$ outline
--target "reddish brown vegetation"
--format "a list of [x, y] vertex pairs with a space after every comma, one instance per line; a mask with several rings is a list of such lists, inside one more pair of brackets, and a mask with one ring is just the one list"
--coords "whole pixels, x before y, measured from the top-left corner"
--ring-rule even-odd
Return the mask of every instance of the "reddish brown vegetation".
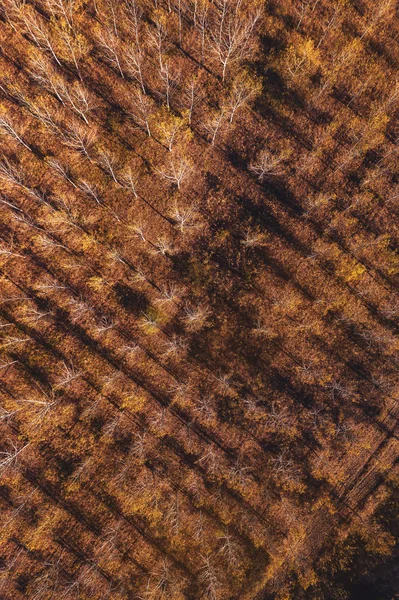
[[398, 414], [398, 204], [397, 200], [398, 22], [394, 2], [305, 0], [264, 3], [258, 0], [3, 0], [0, 10], [1, 64], [0, 145], [0, 298], [1, 560], [0, 597], [5, 600], [196, 599], [345, 598], [346, 588], [326, 584], [363, 554], [372, 559], [394, 552], [393, 510]]

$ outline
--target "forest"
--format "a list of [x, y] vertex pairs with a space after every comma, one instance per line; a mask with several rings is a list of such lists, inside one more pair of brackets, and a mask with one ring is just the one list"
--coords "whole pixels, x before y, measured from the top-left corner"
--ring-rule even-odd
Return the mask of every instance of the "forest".
[[392, 0], [0, 0], [0, 600], [393, 600], [399, 597], [398, 522], [399, 284], [399, 5]]

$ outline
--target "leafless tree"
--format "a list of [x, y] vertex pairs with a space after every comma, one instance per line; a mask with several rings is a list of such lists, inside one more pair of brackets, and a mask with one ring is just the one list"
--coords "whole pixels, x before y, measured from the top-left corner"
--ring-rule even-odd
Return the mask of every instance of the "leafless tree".
[[94, 108], [93, 98], [86, 86], [81, 82], [76, 81], [71, 84], [67, 82], [54, 68], [50, 61], [43, 56], [35, 56], [30, 61], [30, 67], [29, 72], [32, 79], [45, 89], [56, 97], [61, 104], [72, 111], [87, 124], [89, 124], [88, 117], [89, 112]]
[[83, 179], [79, 179], [77, 183], [77, 187], [86, 195], [94, 200], [99, 205], [103, 204], [102, 203], [102, 199], [101, 199], [99, 190], [96, 188], [94, 184], [90, 183]]
[[48, 158], [47, 161], [48, 166], [61, 176], [64, 180], [71, 184], [75, 188], [79, 187], [73, 180], [68, 166], [63, 164], [55, 158]]
[[181, 294], [181, 290], [174, 284], [170, 284], [161, 291], [162, 297], [155, 300], [155, 302], [162, 303], [168, 303], [172, 302], [176, 304], [178, 303]]
[[262, 14], [262, 10], [260, 4], [249, 10], [243, 10], [245, 5], [243, 0], [216, 0], [215, 22], [209, 33], [211, 48], [222, 69], [222, 81], [224, 82], [228, 68], [235, 64], [240, 63], [251, 55], [254, 39], [254, 29]]
[[171, 215], [177, 227], [183, 235], [187, 230], [199, 227], [198, 214], [196, 205], [181, 208], [176, 205]]
[[243, 72], [234, 77], [228, 97], [224, 104], [224, 108], [231, 124], [237, 111], [258, 95], [261, 90], [260, 82], [251, 77], [248, 73]]
[[44, 600], [50, 596], [56, 594], [59, 585], [60, 575], [60, 565], [63, 553], [63, 551], [61, 551], [60, 555], [56, 561], [52, 562], [45, 562], [44, 567], [34, 579], [34, 582], [32, 592], [32, 600]]
[[135, 198], [138, 198], [138, 194], [137, 189], [139, 178], [137, 174], [133, 174], [132, 170], [129, 166], [127, 169], [122, 172], [119, 176], [119, 183], [133, 194]]
[[295, 7], [295, 11], [298, 15], [298, 22], [296, 28], [298, 30], [303, 20], [303, 19], [311, 5], [311, 0], [300, 0], [298, 4]]
[[191, 161], [187, 158], [183, 156], [171, 156], [167, 168], [161, 169], [155, 168], [156, 172], [163, 178], [171, 182], [176, 185], [179, 190], [183, 182], [187, 179], [189, 175], [192, 171], [192, 165]]
[[8, 369], [8, 368], [14, 364], [16, 364], [20, 361], [16, 360], [14, 360], [4, 361], [2, 358], [0, 361], [0, 370]]
[[164, 95], [166, 103], [167, 108], [170, 109], [170, 102], [173, 91], [177, 88], [178, 84], [178, 76], [172, 72], [172, 69], [169, 61], [165, 60], [164, 59], [162, 68], [160, 68], [159, 72], [159, 76], [164, 86]]
[[202, 87], [198, 78], [193, 76], [188, 83], [187, 81], [184, 86], [184, 91], [183, 102], [186, 107], [187, 105], [188, 118], [188, 122], [190, 126], [192, 123], [193, 114], [195, 109], [200, 103], [203, 98], [203, 92]]
[[16, 141], [22, 145], [31, 152], [32, 150], [30, 146], [24, 141], [20, 134], [17, 130], [9, 117], [5, 116], [0, 116], [0, 130], [7, 135], [11, 137]]
[[202, 305], [194, 306], [186, 305], [184, 308], [184, 314], [183, 318], [189, 330], [194, 330], [194, 331], [203, 327], [209, 317], [210, 313], [208, 307]]
[[168, 37], [167, 33], [167, 29], [166, 22], [161, 15], [156, 14], [155, 17], [153, 26], [147, 28], [147, 32], [148, 38], [157, 55], [158, 62], [159, 66], [159, 70], [162, 71], [164, 67], [165, 46]]
[[62, 136], [63, 142], [66, 146], [84, 156], [88, 159], [91, 160], [89, 152], [97, 140], [98, 135], [94, 127], [87, 128], [78, 122], [74, 122], [62, 132]]
[[84, 458], [83, 460], [70, 477], [69, 480], [72, 483], [77, 483], [86, 476], [90, 474], [91, 469], [93, 465], [93, 460], [91, 456]]
[[103, 27], [96, 32], [96, 41], [98, 46], [106, 60], [111, 67], [116, 68], [122, 78], [125, 78], [122, 68], [121, 61], [121, 41], [112, 31]]
[[153, 252], [156, 254], [161, 254], [164, 256], [170, 256], [173, 254], [174, 250], [172, 245], [169, 241], [165, 236], [159, 236], [154, 243], [154, 248]]
[[79, 34], [75, 26], [75, 16], [78, 9], [77, 0], [47, 0], [46, 3], [56, 29], [57, 38], [63, 42], [64, 49], [68, 51], [71, 60], [80, 79], [82, 79], [78, 62], [81, 57], [87, 52], [87, 45], [85, 37]]
[[60, 375], [55, 386], [54, 385], [54, 390], [69, 385], [70, 383], [83, 375], [83, 371], [78, 371], [74, 368], [73, 364], [68, 365], [68, 364], [64, 362], [62, 375]]
[[209, 20], [208, 16], [209, 6], [208, 2], [203, 2], [200, 0], [194, 0], [194, 7], [193, 16], [194, 24], [199, 33], [201, 42], [201, 60], [204, 61], [205, 55], [206, 38], [209, 28]]
[[254, 173], [258, 178], [261, 183], [266, 179], [268, 175], [276, 175], [282, 173], [281, 169], [284, 159], [283, 155], [276, 155], [272, 154], [268, 149], [263, 149], [259, 154], [256, 160], [251, 163], [249, 167], [250, 171]]
[[16, 13], [17, 18], [21, 21], [25, 29], [29, 36], [38, 48], [48, 51], [57, 64], [62, 68], [62, 64], [57, 54], [54, 43], [52, 42], [50, 34], [44, 22], [32, 5], [26, 8], [26, 2], [19, 2], [20, 6]]
[[226, 121], [228, 117], [226, 112], [224, 108], [220, 110], [212, 113], [207, 121], [202, 124], [210, 135], [210, 142], [212, 146], [215, 146], [216, 138], [222, 126]]
[[150, 138], [152, 135], [150, 126], [151, 118], [155, 111], [154, 104], [147, 94], [143, 94], [140, 90], [136, 90], [136, 92], [132, 95], [133, 107], [132, 111], [129, 114], [135, 123], [144, 128]]
[[98, 162], [105, 171], [111, 176], [115, 183], [119, 184], [116, 174], [117, 170], [119, 169], [119, 165], [117, 157], [108, 150], [103, 149], [98, 154]]
[[33, 117], [47, 128], [53, 135], [57, 135], [62, 137], [63, 132], [62, 129], [56, 121], [53, 115], [48, 106], [47, 106], [43, 103], [39, 105], [38, 103], [29, 105], [29, 111]]
[[241, 243], [244, 247], [249, 248], [259, 247], [265, 245], [266, 239], [265, 234], [254, 231], [256, 230], [247, 229], [244, 237], [241, 241]]
[[209, 469], [210, 473], [215, 474], [218, 470], [218, 458], [214, 449], [210, 446], [202, 455], [196, 462], [202, 466]]
[[329, 391], [331, 398], [333, 401], [339, 398], [349, 398], [352, 394], [349, 388], [341, 381], [335, 378], [325, 385], [325, 388]]
[[98, 326], [97, 325], [97, 330], [99, 333], [103, 333], [112, 329], [115, 327], [115, 323], [113, 319], [107, 316], [103, 316]]
[[202, 557], [201, 575], [200, 578], [204, 584], [205, 588], [205, 597], [209, 600], [219, 600], [219, 584], [218, 580], [211, 555], [208, 554]]
[[0, 301], [0, 305], [7, 304], [12, 302], [16, 302], [28, 300], [32, 300], [33, 299], [29, 296], [3, 296]]
[[139, 48], [135, 47], [130, 47], [125, 53], [123, 58], [124, 60], [124, 69], [128, 76], [132, 77], [140, 86], [141, 90], [144, 95], [146, 94], [146, 88], [144, 82], [143, 70], [144, 66], [144, 55]]
[[133, 36], [136, 47], [140, 49], [142, 36], [141, 35], [141, 25], [143, 21], [143, 11], [140, 4], [137, 0], [126, 0], [127, 15], [130, 23], [132, 24], [133, 32]]
[[175, 334], [166, 342], [164, 354], [166, 357], [171, 356], [180, 357], [186, 353], [188, 345], [185, 339]]
[[22, 338], [17, 336], [5, 336], [3, 339], [2, 343], [0, 344], [0, 348], [12, 348], [18, 346], [18, 345], [26, 343], [32, 339], [31, 337], [26, 337]]
[[86, 87], [81, 82], [74, 82], [72, 86], [67, 85], [64, 81], [63, 85], [59, 85], [59, 92], [63, 98], [65, 103], [81, 118], [82, 118], [87, 125], [89, 124], [88, 117], [89, 112], [94, 109], [94, 104], [91, 95]]
[[216, 415], [214, 398], [210, 395], [201, 395], [196, 401], [193, 408], [193, 412], [206, 421], [210, 421], [211, 422], [215, 420]]
[[0, 160], [0, 179], [17, 186], [25, 187], [24, 183], [25, 177], [23, 170], [15, 165], [11, 164], [7, 158], [3, 158], [5, 159]]
[[225, 555], [228, 562], [229, 566], [233, 566], [238, 564], [238, 546], [230, 532], [226, 529], [223, 535], [220, 537], [221, 545], [219, 552]]
[[267, 412], [267, 418], [266, 423], [267, 427], [272, 429], [276, 431], [279, 431], [287, 427], [290, 419], [289, 409], [285, 406], [279, 406], [277, 403], [273, 402]]
[[158, 125], [158, 130], [162, 137], [165, 141], [168, 147], [169, 152], [171, 152], [177, 135], [179, 131], [183, 128], [184, 124], [183, 120], [178, 118], [174, 118], [168, 121], [163, 121]]
[[10, 467], [14, 467], [18, 465], [21, 459], [21, 454], [30, 446], [30, 442], [19, 448], [14, 440], [8, 439], [5, 444], [10, 448], [0, 452], [0, 469], [2, 473], [5, 470]]
[[27, 308], [26, 312], [25, 310], [25, 315], [26, 319], [30, 322], [36, 323], [47, 316], [52, 315], [51, 311], [44, 312], [40, 311], [35, 308]]
[[76, 0], [46, 0], [46, 4], [50, 12], [55, 15], [59, 17], [63, 17], [68, 27], [72, 29], [74, 26], [74, 13], [76, 9]]

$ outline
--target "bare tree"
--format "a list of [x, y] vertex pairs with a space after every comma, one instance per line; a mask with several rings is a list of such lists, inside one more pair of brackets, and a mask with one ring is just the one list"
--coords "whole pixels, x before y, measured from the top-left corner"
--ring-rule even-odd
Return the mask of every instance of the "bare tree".
[[296, 7], [295, 6], [295, 11], [298, 15], [298, 22], [296, 28], [298, 30], [303, 20], [303, 19], [307, 12], [310, 7], [311, 1], [313, 0], [300, 0], [300, 1]]
[[276, 175], [282, 173], [281, 168], [284, 162], [284, 158], [283, 155], [276, 155], [272, 154], [268, 149], [263, 149], [259, 154], [256, 160], [251, 163], [248, 169], [257, 176], [260, 182], [262, 182], [266, 179], [268, 175]]
[[161, 254], [164, 256], [170, 256], [174, 253], [174, 249], [171, 243], [165, 236], [159, 236], [154, 243], [154, 253], [157, 254]]
[[52, 314], [51, 311], [44, 312], [40, 311], [35, 308], [27, 308], [24, 315], [27, 320], [32, 323], [37, 323], [42, 319]]
[[201, 575], [200, 578], [204, 584], [205, 588], [205, 597], [209, 600], [219, 600], [219, 584], [218, 580], [211, 555], [208, 554], [202, 557]]
[[245, 5], [243, 0], [216, 0], [215, 22], [210, 32], [210, 40], [211, 48], [222, 69], [222, 81], [224, 82], [228, 68], [235, 64], [240, 63], [251, 55], [253, 49], [254, 39], [254, 29], [262, 14], [262, 10], [261, 5], [257, 3], [249, 9], [244, 10]]
[[[38, 48], [48, 51], [52, 57], [61, 68], [62, 66], [61, 61], [56, 52], [55, 45], [45, 24], [33, 6], [27, 5], [27, 2], [22, 1], [14, 12], [18, 20], [22, 22], [24, 28], [31, 39], [35, 43]], [[17, 4], [15, 1], [13, 5]]]
[[58, 404], [59, 400], [54, 390], [47, 392], [40, 386], [38, 386], [40, 391], [39, 397], [29, 396], [31, 397], [22, 397], [19, 401], [24, 409], [26, 409], [34, 413], [36, 417], [35, 421], [32, 421], [32, 425], [40, 425], [44, 419], [48, 414]]
[[265, 245], [266, 240], [266, 236], [264, 233], [260, 233], [255, 230], [248, 228], [243, 239], [242, 238], [241, 243], [244, 247], [249, 248], [259, 247]]
[[191, 161], [187, 158], [183, 156], [175, 156], [170, 156], [168, 168], [164, 169], [155, 169], [160, 176], [176, 185], [179, 190], [183, 182], [187, 179], [189, 175], [192, 171], [192, 165]]
[[78, 0], [46, 0], [48, 10], [53, 20], [53, 24], [55, 28], [58, 41], [62, 41], [65, 50], [67, 51], [79, 77], [81, 80], [81, 75], [78, 60], [88, 51], [88, 46], [85, 37], [79, 34], [75, 26], [75, 16], [79, 8]]
[[194, 0], [194, 5], [193, 16], [194, 24], [199, 33], [201, 41], [201, 60], [204, 61], [205, 55], [205, 51], [206, 39], [209, 28], [209, 17], [208, 19], [209, 6], [208, 2], [201, 0]]
[[68, 27], [72, 29], [74, 26], [74, 13], [76, 9], [76, 0], [46, 0], [46, 4], [51, 13], [56, 16], [64, 18], [65, 21]]
[[141, 49], [141, 38], [142, 40], [141, 31], [141, 25], [143, 21], [143, 11], [140, 4], [137, 0], [126, 0], [127, 15], [130, 23], [132, 24], [134, 41], [138, 49]]
[[202, 466], [208, 468], [210, 473], [214, 474], [218, 472], [219, 466], [218, 458], [214, 449], [211, 446], [207, 451], [203, 453], [201, 457], [196, 462]]
[[13, 440], [9, 439], [5, 441], [8, 447], [9, 445], [9, 449], [0, 452], [0, 471], [2, 472], [8, 468], [17, 466], [21, 458], [21, 454], [30, 446], [30, 441], [20, 448], [18, 446]]
[[64, 551], [62, 549], [57, 561], [45, 562], [45, 566], [34, 579], [34, 582], [31, 596], [32, 600], [44, 600], [50, 596], [56, 594], [59, 586], [61, 576], [60, 571], [60, 565]]
[[194, 76], [190, 80], [189, 82], [185, 84], [183, 102], [187, 106], [188, 122], [191, 126], [193, 114], [195, 109], [200, 103], [203, 98], [203, 92], [202, 87], [198, 78]]
[[137, 189], [139, 178], [137, 174], [133, 174], [131, 167], [127, 167], [119, 176], [119, 182], [124, 188], [128, 190], [133, 194], [135, 198], [139, 197]]
[[94, 184], [90, 183], [83, 179], [79, 179], [77, 183], [77, 187], [86, 195], [94, 200], [98, 205], [102, 205], [102, 200], [100, 196], [100, 192]]
[[31, 152], [32, 148], [24, 141], [20, 134], [17, 130], [9, 117], [5, 116], [0, 116], [0, 130], [11, 137], [16, 141], [22, 145]]
[[60, 103], [72, 111], [87, 124], [89, 124], [88, 115], [94, 107], [93, 99], [86, 86], [81, 82], [75, 81], [71, 84], [66, 82], [62, 76], [56, 71], [50, 61], [43, 56], [36, 56], [30, 60], [30, 75], [33, 80], [57, 98]]
[[89, 475], [93, 466], [93, 460], [91, 456], [84, 458], [83, 460], [70, 477], [69, 480], [72, 483], [77, 483], [86, 476]]
[[63, 164], [55, 158], [48, 158], [47, 161], [48, 166], [52, 169], [66, 181], [71, 184], [75, 188], [79, 187], [73, 180], [68, 166]]
[[155, 12], [154, 17], [154, 26], [148, 27], [147, 32], [150, 43], [155, 50], [158, 58], [159, 70], [162, 71], [164, 67], [165, 45], [168, 36], [167, 33], [167, 29], [166, 20], [162, 14]]
[[4, 370], [7, 369], [14, 364], [16, 364], [20, 361], [16, 360], [14, 360], [8, 361], [0, 360], [0, 370]]
[[220, 537], [221, 545], [219, 552], [225, 555], [228, 562], [229, 566], [233, 566], [238, 564], [238, 548], [237, 544], [234, 540], [230, 532], [226, 529], [223, 535]]
[[103, 316], [100, 321], [100, 322], [97, 327], [98, 334], [99, 333], [103, 333], [112, 329], [115, 328], [116, 324], [112, 318], [108, 316]]
[[123, 79], [125, 78], [122, 68], [121, 61], [121, 41], [115, 34], [115, 33], [108, 29], [101, 28], [97, 30], [95, 38], [98, 46], [109, 65], [117, 70]]
[[25, 179], [25, 175], [22, 168], [18, 167], [15, 165], [11, 164], [7, 158], [3, 158], [5, 159], [0, 160], [0, 179], [7, 182], [7, 183], [25, 188], [24, 179]]
[[184, 125], [184, 120], [178, 117], [170, 116], [169, 118], [161, 121], [158, 126], [157, 132], [161, 137], [162, 141], [166, 141], [167, 146], [170, 153], [172, 151], [173, 145], [179, 132], [183, 129]]
[[124, 64], [124, 69], [128, 75], [138, 82], [139, 85], [143, 94], [146, 94], [146, 90], [144, 82], [143, 70], [144, 60], [144, 55], [140, 49], [136, 47], [130, 47], [124, 54], [123, 58]]
[[149, 97], [148, 95], [143, 94], [140, 90], [136, 90], [132, 98], [133, 102], [133, 106], [132, 111], [129, 112], [129, 115], [139, 126], [144, 128], [150, 138], [152, 135], [150, 126], [151, 118], [155, 111], [154, 103]]
[[183, 235], [187, 230], [197, 228], [201, 225], [198, 220], [198, 211], [196, 205], [185, 207], [178, 207], [176, 204], [173, 211], [171, 214], [176, 226], [180, 231]]
[[13, 348], [21, 344], [22, 344], [26, 343], [32, 339], [31, 337], [27, 337], [23, 338], [16, 336], [5, 336], [3, 339], [2, 343], [0, 344], [0, 348], [4, 349], [5, 348]]
[[54, 385], [54, 390], [69, 385], [73, 381], [83, 375], [83, 371], [77, 371], [72, 364], [69, 365], [64, 362], [62, 374], [59, 377], [55, 386]]
[[170, 503], [169, 510], [166, 512], [165, 517], [166, 521], [169, 523], [173, 534], [175, 535], [179, 534], [180, 524], [179, 497], [177, 492], [176, 492]]
[[155, 302], [162, 303], [168, 303], [172, 302], [176, 304], [178, 303], [181, 294], [181, 290], [174, 284], [168, 284], [167, 287], [161, 290], [162, 297], [155, 300]]
[[87, 125], [89, 124], [88, 117], [89, 112], [94, 108], [94, 106], [91, 95], [85, 86], [79, 82], [74, 82], [71, 86], [63, 82], [58, 85], [59, 94], [62, 96], [65, 103], [71, 109], [81, 118], [82, 118]]
[[205, 128], [209, 133], [211, 137], [210, 140], [211, 145], [214, 146], [216, 141], [216, 138], [223, 124], [228, 118], [226, 112], [224, 108], [220, 109], [222, 110], [215, 111], [211, 114], [209, 119], [203, 124]]
[[169, 61], [164, 60], [162, 66], [159, 71], [160, 78], [164, 85], [164, 95], [166, 103], [167, 108], [170, 109], [170, 103], [172, 92], [177, 88], [178, 84], [178, 76], [172, 73], [172, 70]]
[[229, 95], [224, 105], [225, 110], [231, 124], [237, 111], [251, 100], [259, 94], [261, 90], [261, 83], [245, 72], [241, 72], [233, 80]]
[[86, 157], [87, 159], [92, 160], [89, 153], [96, 141], [98, 136], [96, 129], [93, 126], [89, 129], [79, 122], [73, 122], [69, 127], [64, 129], [62, 133], [62, 139], [64, 144], [71, 149]]
[[208, 307], [204, 306], [205, 305], [191, 306], [187, 305], [184, 309], [184, 316], [183, 318], [186, 324], [189, 329], [194, 331], [203, 327], [208, 319], [210, 313]]
[[176, 357], [180, 357], [184, 356], [187, 350], [188, 345], [185, 339], [175, 334], [166, 343], [164, 354], [167, 357], [172, 356]]
[[98, 153], [98, 162], [105, 171], [111, 176], [115, 183], [120, 184], [117, 178], [116, 173], [119, 167], [118, 159], [108, 150], [104, 149]]

